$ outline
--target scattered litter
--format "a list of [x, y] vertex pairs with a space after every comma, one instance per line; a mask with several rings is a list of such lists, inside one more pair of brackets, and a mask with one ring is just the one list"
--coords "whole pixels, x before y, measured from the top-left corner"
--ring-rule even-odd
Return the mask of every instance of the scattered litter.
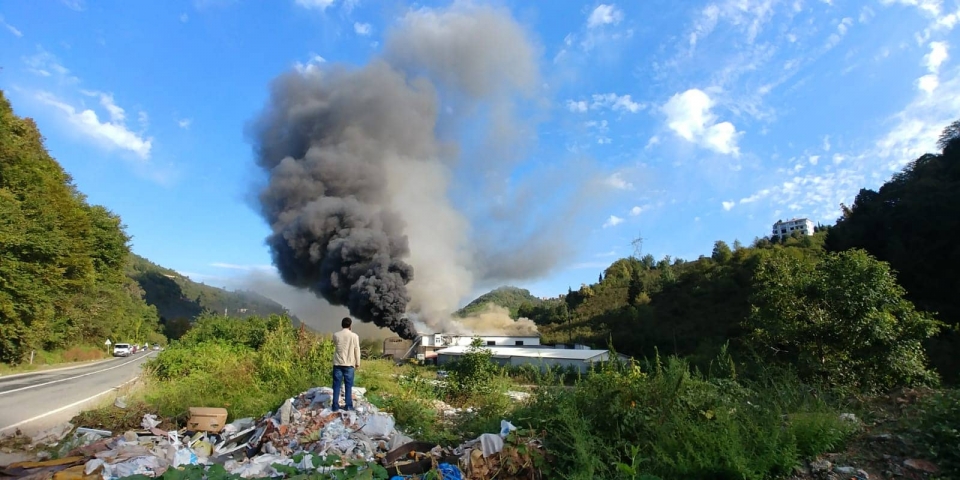
[[50, 446], [58, 444], [63, 439], [73, 430], [74, 425], [68, 423], [64, 423], [38, 433], [32, 439], [32, 443], [31, 447], [35, 447], [39, 445], [45, 445]]
[[509, 397], [514, 401], [523, 402], [527, 400], [531, 397], [531, 394], [527, 392], [515, 391], [506, 391], [504, 394]]
[[[387, 469], [390, 475], [418, 475], [437, 469], [444, 479], [486, 478], [493, 472], [529, 464], [529, 448], [519, 449], [505, 441], [517, 427], [502, 419], [499, 432], [484, 434], [455, 448], [443, 448], [434, 444], [419, 442], [397, 430], [394, 416], [380, 410], [364, 398], [366, 390], [360, 387], [352, 388], [354, 411], [332, 411], [333, 393], [330, 387], [316, 387], [289, 399], [275, 412], [269, 412], [259, 419], [243, 418], [226, 424], [228, 412], [222, 408], [190, 408], [186, 429], [165, 431], [158, 428], [161, 422], [155, 414], [145, 414], [140, 424], [143, 430], [130, 430], [114, 437], [111, 431], [61, 425], [37, 435], [35, 442], [58, 446], [60, 460], [18, 465], [16, 470], [4, 470], [0, 473], [20, 478], [40, 478], [58, 480], [116, 480], [134, 475], [158, 477], [169, 469], [192, 465], [222, 465], [227, 472], [246, 478], [286, 476], [290, 467], [304, 472], [341, 468], [355, 462], [375, 462]], [[332, 455], [341, 458], [341, 464], [319, 466]], [[540, 442], [529, 440], [527, 445], [540, 450]]]
[[146, 430], [150, 430], [159, 426], [161, 422], [157, 419], [156, 415], [152, 414], [145, 414], [141, 422], [141, 426]]
[[114, 406], [121, 409], [125, 409], [126, 407], [126, 403], [124, 398], [122, 397], [117, 397], [114, 402]]

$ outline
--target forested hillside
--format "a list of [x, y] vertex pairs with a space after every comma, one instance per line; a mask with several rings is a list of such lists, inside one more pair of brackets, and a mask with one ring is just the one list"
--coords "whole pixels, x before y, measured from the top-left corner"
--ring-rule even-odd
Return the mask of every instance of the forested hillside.
[[457, 315], [463, 317], [483, 310], [487, 304], [494, 304], [508, 309], [512, 317], [516, 318], [519, 308], [525, 304], [539, 304], [541, 300], [531, 294], [528, 290], [510, 286], [504, 286], [493, 290], [479, 297], [468, 304], [458, 311]]
[[146, 259], [132, 253], [125, 269], [127, 276], [135, 281], [144, 292], [146, 302], [156, 308], [165, 334], [172, 339], [179, 338], [189, 327], [190, 323], [205, 312], [219, 314], [229, 313], [230, 316], [241, 318], [251, 316], [267, 317], [272, 314], [286, 314], [286, 309], [278, 303], [253, 291], [230, 291], [194, 282], [175, 271], [155, 264]]
[[129, 240], [118, 216], [101, 206], [90, 205], [74, 185], [71, 178], [47, 152], [34, 121], [16, 116], [5, 96], [0, 91], [0, 362], [19, 363], [33, 350], [56, 350], [79, 344], [100, 345], [107, 337], [119, 341], [153, 341], [160, 338], [157, 310], [145, 303], [140, 286], [124, 274], [124, 265], [130, 255]]
[[865, 189], [860, 191], [851, 207], [846, 208], [828, 237], [827, 248], [833, 251], [842, 251], [851, 248], [863, 248], [879, 259], [888, 262], [898, 273], [898, 279], [908, 293], [907, 297], [921, 309], [937, 313], [938, 318], [952, 327], [928, 343], [931, 356], [941, 370], [956, 380], [960, 379], [960, 337], [956, 330], [960, 325], [960, 244], [957, 240], [960, 236], [960, 120], [946, 129], [939, 143], [942, 153], [924, 155], [908, 165], [876, 191]]
[[954, 265], [960, 265], [960, 248], [954, 238], [960, 233], [960, 121], [947, 128], [940, 142], [942, 153], [922, 156], [876, 191], [862, 190], [853, 206], [845, 209], [836, 226], [820, 228], [814, 236], [796, 235], [782, 239], [757, 238], [751, 247], [717, 241], [710, 256], [691, 261], [649, 256], [619, 259], [604, 271], [598, 283], [583, 286], [557, 298], [520, 305], [517, 315], [533, 319], [540, 327], [544, 342], [585, 342], [602, 348], [610, 344], [622, 353], [643, 357], [673, 353], [704, 365], [727, 344], [735, 353], [788, 362], [812, 376], [838, 371], [852, 380], [855, 376], [878, 387], [896, 383], [892, 377], [925, 377], [926, 350], [938, 372], [948, 381], [957, 381], [960, 316], [960, 275]]

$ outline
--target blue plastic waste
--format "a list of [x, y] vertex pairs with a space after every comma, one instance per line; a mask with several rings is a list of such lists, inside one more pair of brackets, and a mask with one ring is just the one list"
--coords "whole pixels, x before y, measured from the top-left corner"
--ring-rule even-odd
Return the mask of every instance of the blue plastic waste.
[[[463, 480], [462, 473], [457, 466], [446, 463], [442, 463], [438, 465], [438, 470], [440, 474], [440, 478], [443, 480]], [[421, 478], [417, 476], [401, 476], [397, 475], [390, 478], [390, 480], [408, 480]]]
[[438, 465], [438, 469], [440, 473], [443, 480], [462, 480], [462, 474], [458, 467], [447, 463], [442, 463]]

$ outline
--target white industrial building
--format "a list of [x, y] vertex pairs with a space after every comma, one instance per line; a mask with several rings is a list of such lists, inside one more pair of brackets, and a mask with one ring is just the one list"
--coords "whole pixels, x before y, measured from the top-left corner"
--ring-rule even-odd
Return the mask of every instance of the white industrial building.
[[789, 237], [795, 232], [799, 232], [804, 235], [813, 235], [815, 227], [812, 221], [806, 218], [798, 218], [785, 221], [780, 220], [772, 225], [772, 236], [779, 237]]
[[440, 333], [434, 334], [422, 334], [414, 340], [403, 340], [398, 337], [389, 338], [384, 341], [384, 354], [399, 359], [415, 356], [420, 359], [435, 358], [437, 350], [449, 347], [469, 347], [475, 338], [479, 338], [484, 346], [507, 347], [540, 347], [540, 337], [535, 335], [464, 335]]
[[[493, 361], [499, 365], [508, 366], [534, 365], [542, 368], [549, 367], [572, 367], [582, 373], [587, 373], [592, 364], [611, 360], [611, 353], [607, 350], [596, 350], [581, 348], [575, 348], [535, 346], [531, 347], [505, 346], [490, 346], [485, 348], [491, 352]], [[455, 361], [468, 352], [470, 346], [462, 346], [458, 345], [437, 350], [438, 364], [441, 365]], [[629, 360], [624, 355], [618, 355], [622, 360]]]

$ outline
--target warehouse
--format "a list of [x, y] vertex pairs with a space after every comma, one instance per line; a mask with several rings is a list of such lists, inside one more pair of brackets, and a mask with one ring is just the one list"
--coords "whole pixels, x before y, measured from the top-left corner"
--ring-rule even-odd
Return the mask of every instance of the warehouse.
[[[508, 366], [534, 365], [544, 367], [572, 367], [582, 373], [586, 373], [593, 363], [608, 361], [612, 358], [609, 350], [573, 349], [534, 347], [530, 348], [514, 346], [493, 347], [483, 347], [491, 352], [493, 361], [500, 365]], [[470, 349], [466, 346], [454, 346], [437, 350], [438, 364], [442, 365], [457, 360]], [[625, 362], [629, 357], [618, 355]]]
[[415, 340], [404, 340], [399, 337], [393, 337], [385, 339], [383, 349], [383, 355], [392, 357], [397, 360], [415, 356], [421, 360], [435, 358], [437, 350], [447, 347], [459, 346], [468, 347], [475, 339], [479, 339], [483, 345], [492, 346], [540, 346], [540, 337], [535, 335], [467, 335], [440, 333], [419, 335]]

